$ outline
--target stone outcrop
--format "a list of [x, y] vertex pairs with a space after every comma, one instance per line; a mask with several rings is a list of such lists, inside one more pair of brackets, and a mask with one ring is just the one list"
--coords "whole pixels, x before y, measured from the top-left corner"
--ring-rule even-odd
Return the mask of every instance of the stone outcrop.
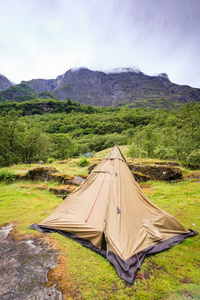
[[147, 181], [151, 179], [149, 175], [147, 175], [137, 172], [133, 172], [132, 170], [132, 173], [136, 181], [141, 182]]
[[84, 182], [85, 179], [80, 176], [72, 175], [71, 176], [64, 174], [50, 174], [52, 175], [52, 179], [50, 180], [58, 181], [65, 185], [71, 185], [69, 184], [78, 186], [83, 182]]
[[150, 180], [165, 180], [167, 181], [174, 180], [182, 178], [182, 173], [180, 168], [178, 167], [163, 165], [149, 165], [133, 164], [129, 164], [129, 168], [134, 172], [141, 173], [149, 177]]
[[74, 189], [74, 188], [69, 187], [71, 186], [60, 185], [62, 186], [53, 187], [49, 188], [49, 191], [54, 193], [55, 195], [59, 196], [64, 197], [71, 193]]
[[46, 181], [53, 180], [53, 174], [56, 172], [58, 172], [56, 168], [54, 167], [48, 167], [40, 166], [28, 171], [26, 175], [25, 174], [24, 179], [33, 180], [39, 180]]
[[66, 185], [74, 185], [78, 186], [85, 181], [86, 176], [70, 175], [58, 173], [58, 170], [54, 167], [50, 167], [40, 166], [28, 171], [24, 176], [21, 176], [18, 178], [32, 180], [52, 181], [58, 181], [63, 184]]
[[56, 289], [56, 284], [52, 284], [49, 287], [47, 276], [51, 268], [55, 268], [59, 254], [56, 250], [52, 249], [41, 239], [34, 238], [28, 239], [16, 240], [14, 236], [9, 234], [9, 230], [11, 230], [13, 225], [11, 224], [0, 229], [0, 299], [4, 300], [19, 299], [49, 299], [62, 300], [62, 293]]

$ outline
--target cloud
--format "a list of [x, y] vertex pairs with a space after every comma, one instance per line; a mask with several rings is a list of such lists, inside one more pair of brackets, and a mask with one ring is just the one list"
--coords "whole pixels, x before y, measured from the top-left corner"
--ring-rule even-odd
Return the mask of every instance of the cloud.
[[0, 25], [2, 29], [0, 35], [0, 72], [16, 83], [34, 78], [54, 78], [71, 68], [85, 66], [92, 69], [107, 70], [119, 67], [135, 67], [150, 75], [163, 72], [168, 73], [170, 79], [177, 83], [200, 87], [199, 63], [200, 39], [200, 8], [198, 0], [170, 0], [166, 1], [154, 0], [89, 0], [28, 0], [0, 0]]

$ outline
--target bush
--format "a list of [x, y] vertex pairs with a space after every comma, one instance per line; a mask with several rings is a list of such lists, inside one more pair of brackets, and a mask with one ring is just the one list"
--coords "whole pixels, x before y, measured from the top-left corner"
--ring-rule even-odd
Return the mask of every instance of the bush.
[[148, 156], [148, 155], [147, 151], [143, 150], [145, 149], [139, 148], [133, 143], [130, 147], [129, 145], [129, 151], [128, 149], [127, 155], [132, 158], [147, 158]]
[[79, 162], [79, 166], [84, 167], [84, 166], [88, 166], [90, 163], [87, 159], [86, 157], [82, 157]]
[[5, 169], [1, 169], [3, 170], [0, 170], [0, 181], [7, 182], [11, 182], [15, 181], [15, 180], [17, 177], [18, 176], [11, 171]]
[[47, 160], [48, 163], [52, 163], [56, 160], [52, 157], [51, 157], [47, 159]]
[[173, 159], [177, 158], [177, 154], [175, 150], [172, 148], [170, 148], [162, 146], [161, 147], [160, 145], [156, 147], [153, 152], [154, 153], [154, 157], [162, 159]]
[[200, 150], [195, 150], [191, 152], [187, 158], [186, 163], [189, 168], [194, 169], [199, 169], [200, 167]]

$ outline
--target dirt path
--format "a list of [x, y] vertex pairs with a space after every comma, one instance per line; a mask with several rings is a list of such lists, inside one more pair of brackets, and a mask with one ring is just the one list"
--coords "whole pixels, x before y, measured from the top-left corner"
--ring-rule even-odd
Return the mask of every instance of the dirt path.
[[46, 284], [48, 280], [47, 275], [49, 270], [56, 265], [59, 253], [46, 247], [39, 239], [35, 239], [16, 241], [10, 238], [9, 234], [13, 226], [11, 223], [8, 227], [3, 227], [0, 231], [0, 300], [51, 300], [62, 300], [62, 294], [56, 289], [55, 284], [48, 288]]

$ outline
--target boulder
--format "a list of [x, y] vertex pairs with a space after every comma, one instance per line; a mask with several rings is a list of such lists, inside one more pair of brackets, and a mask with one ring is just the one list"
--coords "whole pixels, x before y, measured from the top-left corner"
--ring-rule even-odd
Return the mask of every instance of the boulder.
[[59, 171], [54, 167], [48, 167], [40, 166], [28, 171], [25, 176], [20, 176], [20, 179], [36, 180], [49, 181], [58, 181], [63, 184], [66, 185], [74, 185], [78, 186], [84, 182], [87, 176], [70, 175], [57, 173]]
[[143, 173], [133, 172], [132, 170], [132, 173], [134, 177], [137, 182], [142, 182], [150, 180], [150, 176], [149, 175], [141, 174]]
[[55, 167], [46, 167], [40, 166], [28, 171], [26, 175], [25, 174], [25, 179], [32, 180], [38, 180], [47, 181], [52, 180], [53, 177], [52, 174], [58, 171], [57, 170]]
[[83, 177], [75, 175], [59, 174], [51, 174], [52, 176], [52, 180], [61, 182], [62, 184], [67, 185], [74, 185], [78, 186], [84, 182], [86, 180]]
[[133, 164], [129, 164], [129, 168], [134, 172], [141, 173], [148, 176], [150, 180], [164, 180], [168, 181], [182, 178], [182, 173], [180, 168], [178, 167], [162, 165], [149, 165]]

